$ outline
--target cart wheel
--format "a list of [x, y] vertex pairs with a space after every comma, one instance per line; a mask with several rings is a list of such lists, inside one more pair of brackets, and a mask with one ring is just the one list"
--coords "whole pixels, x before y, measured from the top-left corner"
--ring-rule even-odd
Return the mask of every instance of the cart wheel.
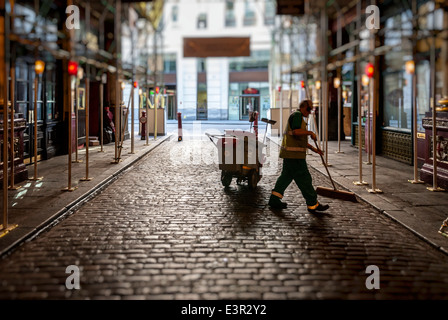
[[221, 181], [224, 187], [228, 187], [230, 184], [232, 180], [232, 175], [224, 172], [224, 170], [221, 175]]
[[248, 184], [250, 189], [255, 189], [257, 186], [258, 181], [260, 180], [258, 172], [254, 170], [250, 175], [248, 180]]

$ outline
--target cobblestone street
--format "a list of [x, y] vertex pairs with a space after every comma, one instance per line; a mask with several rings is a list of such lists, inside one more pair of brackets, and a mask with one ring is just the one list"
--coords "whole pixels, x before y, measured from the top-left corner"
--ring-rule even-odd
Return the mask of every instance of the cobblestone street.
[[[212, 158], [216, 147], [207, 140], [178, 142], [171, 138], [132, 167], [100, 194], [55, 226], [19, 248], [0, 262], [0, 299], [185, 299], [200, 300], [223, 299], [266, 299], [279, 300], [304, 299], [448, 299], [448, 256], [432, 247], [404, 228], [363, 202], [354, 203], [320, 197], [321, 202], [330, 204], [328, 212], [313, 215], [307, 212], [304, 199], [293, 183], [286, 191], [284, 199], [289, 207], [281, 212], [271, 211], [267, 205], [271, 190], [281, 169], [281, 161], [275, 174], [264, 175], [255, 190], [250, 190], [245, 183], [237, 185], [234, 180], [229, 188], [224, 188], [220, 181], [221, 173], [216, 163], [176, 157], [182, 150], [199, 148]], [[70, 265], [78, 266], [80, 271], [80, 290], [66, 289], [66, 268]], [[380, 274], [380, 289], [366, 289], [366, 280], [370, 274], [365, 272], [369, 265], [378, 266]], [[310, 167], [315, 185], [330, 186], [328, 178]]]

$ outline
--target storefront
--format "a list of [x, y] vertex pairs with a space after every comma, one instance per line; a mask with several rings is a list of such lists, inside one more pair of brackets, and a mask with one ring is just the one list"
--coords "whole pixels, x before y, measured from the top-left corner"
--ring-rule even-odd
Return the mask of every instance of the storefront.
[[[407, 61], [413, 60], [413, 48], [411, 38], [413, 32], [412, 17], [412, 11], [403, 11], [397, 13], [393, 12], [385, 19], [384, 28], [383, 46], [387, 47], [387, 52], [381, 57], [380, 64], [380, 105], [379, 124], [380, 134], [379, 139], [380, 153], [385, 156], [405, 163], [412, 164], [412, 97], [414, 93], [412, 90], [413, 75], [406, 71], [405, 66]], [[427, 92], [423, 81], [417, 93], [420, 96], [426, 96]], [[388, 14], [387, 10], [384, 14]]]
[[[116, 50], [113, 38], [103, 36], [107, 34], [112, 34], [115, 27], [113, 11], [106, 9], [101, 20], [99, 12], [104, 10], [104, 5], [92, 3], [80, 8], [80, 16], [79, 27], [72, 30], [67, 28], [66, 23], [67, 15], [65, 11], [67, 6], [61, 3], [51, 6], [43, 4], [38, 1], [15, 1], [12, 5], [11, 27], [8, 31], [9, 46], [8, 61], [9, 100], [14, 109], [14, 118], [24, 120], [23, 133], [18, 134], [15, 143], [16, 156], [20, 161], [19, 165], [28, 165], [60, 155], [68, 152], [68, 120], [70, 113], [73, 131], [72, 144], [74, 152], [86, 145], [87, 127], [90, 127], [89, 136], [101, 137], [100, 111], [102, 107], [100, 101], [100, 90], [103, 90], [104, 118], [110, 120], [106, 115], [108, 108], [114, 114], [114, 107], [124, 100], [119, 91], [116, 64], [112, 51]], [[78, 66], [78, 73], [69, 82], [68, 69], [68, 60], [74, 60]], [[42, 74], [36, 72], [37, 61], [42, 61]], [[71, 112], [69, 105], [69, 91], [73, 102]], [[22, 175], [16, 182], [26, 179], [27, 175]], [[89, 117], [86, 116], [86, 107], [89, 103]], [[90, 89], [88, 94], [86, 86], [87, 81]], [[104, 74], [107, 81], [100, 80]], [[125, 80], [123, 74], [120, 82]]]
[[249, 119], [250, 112], [259, 112], [259, 119], [267, 117], [270, 106], [269, 90], [269, 86], [267, 82], [243, 82], [239, 83], [229, 83], [229, 120], [243, 120], [248, 121]]
[[[18, 0], [14, 5], [14, 11], [15, 15], [12, 19], [10, 34], [10, 69], [14, 74], [14, 80], [10, 75], [11, 96], [9, 100], [13, 101], [15, 118], [24, 118], [25, 126], [21, 150], [23, 150], [23, 161], [26, 165], [35, 162], [35, 141], [37, 138], [37, 161], [48, 159], [56, 155], [62, 151], [63, 121], [63, 74], [56, 71], [62, 69], [62, 61], [59, 55], [60, 51], [57, 44], [59, 38], [58, 31], [62, 25], [59, 21], [64, 14], [61, 8], [48, 10], [45, 17], [36, 14], [35, 10]], [[30, 39], [33, 35], [33, 21], [39, 21], [40, 28], [37, 32], [41, 43], [47, 50], [37, 51], [37, 44]], [[37, 74], [35, 70], [37, 60], [44, 61], [43, 74]], [[35, 110], [37, 110], [37, 122], [33, 121]], [[37, 90], [34, 89], [37, 83]]]
[[[366, 6], [364, 2], [346, 8], [342, 15], [336, 8], [328, 9], [326, 15], [316, 8], [309, 9], [316, 14], [312, 17], [303, 16], [299, 18], [319, 25], [318, 31], [308, 27], [308, 37], [316, 36], [316, 52], [310, 57], [296, 53], [300, 60], [291, 68], [291, 72], [299, 74], [305, 80], [308, 93], [315, 105], [317, 117], [328, 105], [328, 139], [333, 141], [346, 136], [351, 137], [351, 143], [355, 146], [361, 145], [368, 154], [372, 153], [373, 134], [375, 133], [376, 154], [411, 165], [415, 164], [414, 155], [418, 155], [417, 163], [421, 171], [421, 178], [431, 184], [433, 168], [433, 149], [438, 153], [438, 176], [442, 184], [448, 185], [447, 139], [448, 135], [446, 121], [448, 117], [446, 103], [448, 95], [448, 42], [445, 35], [448, 30], [447, 10], [442, 1], [415, 1], [409, 6], [378, 4], [381, 14], [379, 28], [373, 31], [366, 27]], [[436, 113], [437, 141], [433, 144], [432, 131], [432, 103], [435, 104]], [[338, 138], [338, 121], [341, 117], [342, 132]], [[369, 62], [372, 66], [372, 74], [367, 75], [366, 67]], [[341, 89], [337, 89], [334, 82], [340, 76]], [[321, 29], [328, 23], [328, 32]], [[415, 130], [413, 124], [415, 118], [417, 125]], [[433, 91], [431, 84], [433, 80], [435, 84]], [[273, 87], [277, 88], [277, 83], [272, 83]], [[414, 153], [414, 143], [418, 151]], [[376, 122], [376, 131], [372, 128]]]

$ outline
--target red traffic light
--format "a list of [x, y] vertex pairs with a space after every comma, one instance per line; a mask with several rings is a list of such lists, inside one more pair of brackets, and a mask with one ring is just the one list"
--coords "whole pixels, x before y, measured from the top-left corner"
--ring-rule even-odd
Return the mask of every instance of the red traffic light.
[[369, 62], [366, 66], [365, 69], [365, 74], [369, 77], [367, 78], [372, 78], [374, 74], [374, 68], [373, 64]]
[[138, 83], [139, 82], [135, 81], [133, 83], [134, 88], [137, 88], [138, 87]]
[[302, 79], [302, 81], [300, 81], [301, 88], [305, 88], [305, 83]]
[[69, 61], [68, 64], [68, 72], [70, 76], [77, 76], [78, 68], [78, 63], [74, 61]]
[[156, 94], [160, 94], [159, 93], [160, 88], [158, 87], [156, 87], [155, 90]]

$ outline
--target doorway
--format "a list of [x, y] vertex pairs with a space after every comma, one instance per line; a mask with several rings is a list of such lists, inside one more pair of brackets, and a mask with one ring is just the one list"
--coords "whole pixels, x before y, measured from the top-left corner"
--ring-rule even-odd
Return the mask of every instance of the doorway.
[[37, 123], [34, 123], [34, 102], [35, 98], [34, 85], [34, 81], [35, 75], [34, 70], [34, 66], [35, 65], [23, 60], [18, 60], [16, 64], [15, 112], [22, 114], [26, 121], [26, 128], [24, 132], [24, 163], [27, 164], [34, 163], [34, 142], [35, 138], [34, 133], [34, 126], [37, 125], [37, 138], [38, 152], [37, 161], [41, 160], [43, 144], [43, 103], [42, 99], [43, 95], [43, 89], [44, 85], [42, 81], [38, 81], [37, 112]]
[[165, 96], [166, 100], [166, 102], [165, 102], [168, 113], [168, 120], [177, 120], [177, 107], [175, 99], [175, 95], [174, 92], [168, 91], [167, 91], [167, 95]]
[[207, 87], [206, 83], [198, 83], [197, 96], [197, 120], [207, 120], [208, 113], [207, 108]]
[[243, 95], [241, 96], [240, 97], [240, 120], [249, 120], [250, 113], [253, 112], [260, 112], [260, 96], [258, 95]]

